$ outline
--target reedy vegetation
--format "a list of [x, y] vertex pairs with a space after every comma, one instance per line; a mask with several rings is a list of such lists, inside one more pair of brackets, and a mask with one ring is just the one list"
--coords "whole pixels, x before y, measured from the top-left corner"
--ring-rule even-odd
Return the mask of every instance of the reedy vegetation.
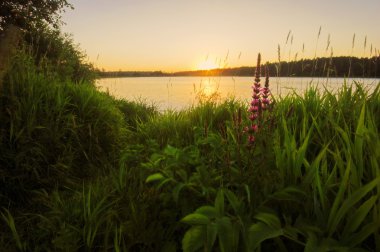
[[[380, 84], [370, 93], [358, 83], [353, 86], [344, 84], [337, 93], [310, 87], [303, 95], [294, 93], [276, 101], [266, 127], [257, 132], [254, 148], [249, 148], [242, 128], [250, 123], [246, 104], [232, 99], [218, 103], [208, 101], [185, 111], [159, 113], [152, 107], [122, 100], [117, 100], [87, 84], [79, 85], [39, 70], [27, 53], [18, 53], [5, 77], [1, 94], [0, 191], [1, 214], [0, 219], [0, 243], [5, 250], [38, 251], [50, 250], [171, 251], [182, 249], [186, 251], [316, 251], [340, 250], [375, 251], [380, 249], [379, 169], [380, 161]], [[247, 82], [247, 93], [251, 86]]]
[[[250, 123], [246, 104], [233, 100], [216, 103], [209, 100], [186, 111], [158, 113], [154, 107], [113, 98], [107, 94], [98, 92], [91, 84], [92, 65], [83, 64], [83, 56], [73, 45], [72, 41], [55, 30], [47, 28], [31, 32], [25, 39], [30, 46], [17, 53], [4, 76], [0, 93], [0, 243], [3, 251], [173, 251], [182, 249], [186, 251], [326, 251], [330, 250], [353, 251], [380, 251], [379, 169], [380, 151], [380, 83], [370, 94], [362, 85], [344, 86], [336, 93], [311, 87], [302, 95], [295, 93], [277, 100], [266, 125], [256, 135], [254, 148], [249, 148], [242, 128]], [[67, 1], [52, 1], [44, 16], [39, 10], [31, 16], [39, 24], [55, 20], [58, 10], [67, 5]], [[5, 1], [9, 16], [4, 21], [14, 20], [14, 2]]]

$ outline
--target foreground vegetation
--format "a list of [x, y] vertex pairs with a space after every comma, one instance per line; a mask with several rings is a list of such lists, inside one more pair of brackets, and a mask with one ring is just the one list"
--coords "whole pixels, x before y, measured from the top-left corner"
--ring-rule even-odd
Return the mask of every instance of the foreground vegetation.
[[[380, 167], [380, 84], [370, 92], [361, 84], [343, 85], [337, 93], [311, 88], [301, 95], [295, 93], [279, 99], [267, 110], [265, 119], [249, 121], [248, 104], [233, 99], [219, 103], [207, 99], [195, 107], [184, 111], [159, 113], [154, 107], [145, 104], [116, 99], [105, 93], [99, 93], [92, 84], [95, 78], [93, 66], [84, 62], [85, 56], [74, 44], [70, 37], [61, 33], [59, 16], [64, 7], [72, 6], [65, 0], [39, 1], [17, 1], [1, 1], [0, 26], [0, 244], [2, 251], [287, 251], [380, 251], [380, 245]], [[376, 61], [364, 62], [359, 73], [365, 75], [377, 67], [377, 57]], [[259, 127], [249, 145], [243, 129], [250, 125]], [[2, 36], [13, 30], [12, 41]], [[286, 75], [293, 71], [290, 65], [285, 65]], [[351, 61], [353, 74], [356, 63]], [[312, 62], [316, 72], [317, 62]], [[250, 93], [250, 82], [246, 90]]]
[[40, 71], [26, 54], [19, 53], [4, 78], [0, 98], [0, 206], [0, 245], [6, 251], [79, 251], [176, 251], [181, 249], [188, 251], [380, 251], [380, 175], [380, 116], [380, 84], [371, 93], [359, 84], [352, 86], [343, 84], [337, 93], [311, 88], [301, 95], [295, 93], [277, 100], [269, 116], [256, 136], [255, 144], [249, 147], [243, 128], [249, 124], [247, 104], [233, 100], [216, 103], [210, 100], [185, 111], [158, 113], [154, 107], [123, 100], [117, 100], [105, 93], [100, 93], [90, 84], [74, 82]]

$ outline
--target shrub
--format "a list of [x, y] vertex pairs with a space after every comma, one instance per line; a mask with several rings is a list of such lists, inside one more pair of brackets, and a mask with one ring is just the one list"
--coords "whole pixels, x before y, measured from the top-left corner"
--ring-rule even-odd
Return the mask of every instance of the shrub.
[[75, 180], [89, 178], [106, 173], [117, 161], [126, 131], [124, 125], [122, 114], [115, 106], [112, 98], [105, 94], [98, 92], [91, 84], [77, 85], [69, 81], [61, 81], [37, 71], [30, 56], [20, 52], [16, 57], [10, 70], [4, 79], [4, 85], [0, 99], [1, 108], [0, 115], [1, 124], [0, 129], [0, 153], [0, 171], [2, 182], [0, 192], [2, 196], [1, 202], [8, 204], [7, 200], [23, 204], [28, 201], [28, 197], [31, 191], [40, 188], [50, 189], [56, 186], [71, 183]]

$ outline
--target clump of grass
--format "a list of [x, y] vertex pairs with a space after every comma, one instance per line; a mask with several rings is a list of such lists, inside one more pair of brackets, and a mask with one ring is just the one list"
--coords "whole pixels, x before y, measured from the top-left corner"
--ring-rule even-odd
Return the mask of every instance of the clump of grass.
[[124, 116], [124, 119], [129, 128], [133, 130], [136, 130], [139, 125], [143, 124], [148, 121], [152, 118], [158, 115], [158, 113], [157, 108], [153, 105], [148, 105], [142, 101], [135, 102], [124, 100], [115, 100], [117, 108], [121, 111]]
[[125, 144], [123, 140], [126, 132], [122, 115], [115, 106], [112, 98], [96, 91], [92, 85], [78, 85], [68, 82], [63, 83], [39, 73], [35, 68], [28, 55], [21, 53], [14, 59], [12, 67], [4, 79], [4, 87], [0, 97], [1, 109], [1, 137], [0, 147], [1, 151], [0, 164], [2, 177], [4, 181], [1, 185], [1, 201], [3, 205], [14, 204], [21, 206], [25, 206], [29, 200], [31, 191], [41, 189], [52, 189], [59, 185], [68, 185], [74, 183], [76, 179], [92, 178], [104, 173], [117, 163], [120, 148]]

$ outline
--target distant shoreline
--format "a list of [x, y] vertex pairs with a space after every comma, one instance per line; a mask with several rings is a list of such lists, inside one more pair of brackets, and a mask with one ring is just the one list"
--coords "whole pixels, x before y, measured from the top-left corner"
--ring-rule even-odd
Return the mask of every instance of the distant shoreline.
[[[232, 77], [230, 78], [237, 77], [254, 77], [254, 75], [241, 76], [223, 75], [224, 76], [218, 75], [194, 75], [190, 76], [190, 75], [185, 76], [177, 75], [176, 76], [170, 75], [163, 75], [161, 76], [100, 76], [96, 79], [102, 79], [111, 78], [109, 79], [116, 78], [147, 78], [168, 77]], [[380, 76], [374, 77], [353, 76], [349, 77], [345, 76], [328, 76], [330, 77], [322, 76], [269, 76], [272, 78], [319, 78], [340, 79], [344, 78], [351, 79], [379, 79], [380, 81]], [[261, 79], [263, 78], [262, 76]]]
[[[268, 67], [270, 76], [285, 77], [325, 77], [370, 78], [380, 78], [380, 56], [376, 57], [367, 58], [345, 57], [339, 57], [308, 59], [304, 59], [296, 61], [286, 62], [268, 63]], [[220, 68], [208, 70], [180, 71], [172, 73], [169, 73], [161, 71], [102, 71], [98, 70], [98, 77], [101, 78], [138, 77], [174, 77], [197, 76], [201, 77], [210, 76], [210, 77], [215, 76], [247, 77], [254, 76], [255, 70], [257, 68], [250, 66], [241, 66], [243, 67], [227, 68]]]

